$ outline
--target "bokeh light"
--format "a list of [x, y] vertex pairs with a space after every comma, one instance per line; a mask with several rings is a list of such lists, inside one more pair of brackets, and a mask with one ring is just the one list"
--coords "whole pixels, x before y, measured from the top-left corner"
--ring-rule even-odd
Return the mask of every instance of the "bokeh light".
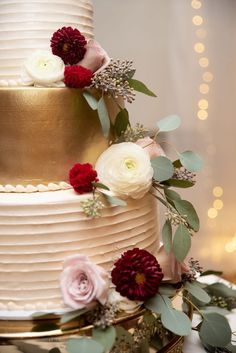
[[208, 84], [201, 84], [199, 87], [199, 89], [200, 93], [205, 94], [209, 93], [210, 88]]
[[203, 53], [205, 51], [205, 47], [203, 43], [199, 42], [197, 43], [195, 43], [194, 48], [195, 52], [199, 53]]
[[202, 76], [203, 80], [203, 81], [207, 82], [211, 82], [214, 78], [213, 74], [211, 72], [207, 71], [208, 72], [204, 72]]
[[218, 212], [215, 208], [211, 208], [209, 209], [208, 210], [208, 217], [211, 219], [213, 219], [217, 217], [218, 213]]
[[213, 188], [213, 195], [216, 197], [221, 197], [223, 194], [223, 188], [219, 186], [217, 186]]
[[197, 10], [201, 8], [202, 4], [200, 0], [192, 0], [191, 5], [193, 8]]
[[208, 117], [208, 112], [207, 111], [202, 109], [203, 110], [199, 110], [197, 114], [197, 115], [200, 120], [206, 120]]
[[199, 65], [204, 68], [205, 68], [209, 66], [209, 59], [207, 57], [203, 57], [199, 59]]
[[197, 26], [198, 26], [202, 25], [203, 21], [203, 18], [200, 16], [194, 16], [192, 19], [193, 24]]
[[224, 205], [222, 200], [218, 199], [216, 199], [213, 204], [213, 207], [217, 210], [221, 210], [222, 209]]

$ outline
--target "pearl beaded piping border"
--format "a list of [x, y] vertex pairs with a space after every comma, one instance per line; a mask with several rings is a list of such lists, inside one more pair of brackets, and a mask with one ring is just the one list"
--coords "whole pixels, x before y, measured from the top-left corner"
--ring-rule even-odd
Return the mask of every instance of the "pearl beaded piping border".
[[71, 189], [71, 185], [65, 182], [61, 182], [57, 183], [50, 183], [47, 185], [39, 184], [35, 186], [30, 184], [25, 186], [21, 185], [18, 185], [14, 186], [9, 184], [5, 185], [0, 185], [0, 193], [29, 193], [42, 192], [55, 191]]

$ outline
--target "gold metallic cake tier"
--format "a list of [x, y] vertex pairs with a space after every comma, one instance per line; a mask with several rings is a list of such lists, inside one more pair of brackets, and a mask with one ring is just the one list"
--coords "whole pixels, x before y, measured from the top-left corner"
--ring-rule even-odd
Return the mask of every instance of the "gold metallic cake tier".
[[[103, 136], [97, 112], [92, 110], [84, 98], [81, 90], [64, 88], [0, 88], [0, 184], [23, 185], [31, 184], [36, 185], [41, 183], [45, 184], [53, 182], [67, 181], [69, 169], [77, 162], [83, 163], [87, 162], [94, 163], [98, 157], [108, 146], [108, 142]], [[112, 119], [113, 107], [109, 106], [109, 111]]]

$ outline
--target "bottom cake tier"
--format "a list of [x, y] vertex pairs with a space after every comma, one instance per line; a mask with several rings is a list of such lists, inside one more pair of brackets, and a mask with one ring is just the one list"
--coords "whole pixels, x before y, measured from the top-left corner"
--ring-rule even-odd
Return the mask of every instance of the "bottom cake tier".
[[88, 198], [88, 195], [80, 196], [72, 190], [63, 190], [61, 191], [26, 194], [9, 193], [1, 194], [0, 207], [0, 311], [4, 312], [29, 311], [50, 311], [62, 309], [64, 306], [59, 286], [59, 277], [66, 257], [77, 254], [87, 255], [95, 263], [109, 271], [120, 254], [127, 250], [136, 247], [147, 250], [156, 256], [159, 248], [159, 237], [156, 200], [149, 194], [140, 200], [128, 200], [126, 207], [108, 206], [103, 209], [101, 217], [93, 219], [87, 218], [81, 209], [80, 202]]

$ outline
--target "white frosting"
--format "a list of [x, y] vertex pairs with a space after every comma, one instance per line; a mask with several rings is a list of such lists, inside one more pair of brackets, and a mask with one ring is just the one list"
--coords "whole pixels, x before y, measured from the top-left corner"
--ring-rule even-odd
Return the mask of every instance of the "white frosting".
[[0, 185], [0, 193], [28, 193], [41, 192], [54, 191], [72, 189], [71, 185], [63, 181], [59, 183], [50, 183], [46, 185], [42, 184], [39, 184], [35, 186], [29, 184], [25, 186], [19, 184], [19, 185], [14, 186], [10, 184], [4, 185]]
[[20, 78], [22, 67], [24, 62], [34, 50], [40, 49], [45, 50], [50, 49], [50, 39], [53, 33], [58, 29], [64, 26], [70, 26], [74, 28], [78, 28], [87, 38], [93, 38], [93, 10], [91, 0], [0, 0], [0, 87], [15, 86], [22, 85]]
[[156, 200], [149, 194], [140, 200], [128, 200], [127, 207], [107, 207], [102, 210], [102, 217], [95, 219], [88, 219], [80, 207], [80, 202], [88, 198], [88, 194], [80, 196], [72, 190], [26, 194], [19, 195], [12, 193], [2, 194], [0, 200], [0, 310], [50, 310], [62, 307], [62, 300], [58, 280], [64, 259], [68, 256], [76, 254], [85, 254], [93, 261], [108, 270], [112, 268], [114, 262], [125, 250], [137, 247], [144, 248], [156, 255], [159, 247]]

